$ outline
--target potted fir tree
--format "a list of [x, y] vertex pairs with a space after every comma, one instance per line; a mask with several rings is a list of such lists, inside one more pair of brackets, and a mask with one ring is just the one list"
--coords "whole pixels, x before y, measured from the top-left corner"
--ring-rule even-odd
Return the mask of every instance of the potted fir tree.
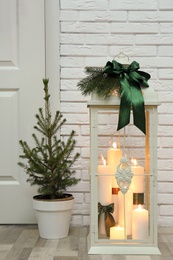
[[37, 185], [39, 194], [33, 197], [33, 205], [36, 212], [40, 237], [48, 239], [56, 239], [66, 237], [68, 234], [72, 209], [74, 204], [74, 199], [72, 195], [64, 192], [68, 187], [77, 184], [79, 180], [74, 175], [75, 171], [72, 167], [79, 156], [78, 152], [72, 155], [76, 142], [74, 139], [75, 132], [72, 130], [66, 142], [62, 141], [60, 137], [57, 136], [60, 129], [66, 121], [60, 112], [56, 111], [54, 119], [52, 119], [50, 108], [50, 97], [48, 89], [48, 79], [43, 79], [44, 89], [45, 111], [39, 107], [39, 111], [36, 115], [37, 123], [34, 127], [41, 135], [39, 138], [35, 133], [32, 134], [35, 144], [35, 148], [30, 148], [26, 141], [20, 140], [19, 142], [23, 152], [23, 154], [19, 156], [26, 161], [17, 163], [23, 168], [28, 176], [27, 180], [32, 185]]

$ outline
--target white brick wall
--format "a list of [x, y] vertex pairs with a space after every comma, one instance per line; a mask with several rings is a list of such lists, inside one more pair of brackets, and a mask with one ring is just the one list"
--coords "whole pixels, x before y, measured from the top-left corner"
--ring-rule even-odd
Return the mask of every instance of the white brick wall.
[[85, 77], [84, 66], [104, 66], [107, 60], [110, 60], [121, 51], [125, 52], [130, 57], [131, 61], [136, 60], [140, 65], [141, 69], [151, 74], [150, 84], [158, 93], [159, 101], [163, 102], [159, 109], [158, 146], [158, 215], [160, 225], [173, 225], [173, 22], [173, 1], [171, 0], [109, 0], [95, 0], [91, 1], [85, 0], [60, 0], [60, 44], [61, 86], [61, 109], [68, 122], [62, 133], [65, 136], [74, 128], [76, 132], [77, 146], [76, 150], [81, 152], [81, 156], [77, 166], [77, 176], [80, 176], [81, 182], [71, 190], [74, 194], [76, 203], [72, 220], [72, 224], [82, 225], [89, 224], [89, 207], [90, 201], [89, 194], [90, 190], [89, 177], [89, 115], [87, 107], [87, 101], [89, 97], [83, 97], [77, 87], [77, 83], [81, 78]]

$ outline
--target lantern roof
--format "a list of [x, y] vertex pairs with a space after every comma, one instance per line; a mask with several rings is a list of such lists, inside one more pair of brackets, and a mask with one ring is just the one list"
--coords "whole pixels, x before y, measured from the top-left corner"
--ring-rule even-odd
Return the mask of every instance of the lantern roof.
[[[95, 93], [92, 93], [91, 98], [91, 100], [87, 103], [88, 107], [91, 106], [119, 106], [120, 104], [120, 96], [117, 94], [116, 93], [111, 96], [108, 98], [103, 98], [99, 96]], [[144, 97], [144, 102], [146, 106], [157, 106], [161, 104], [158, 100], [158, 96], [154, 89], [151, 87], [147, 88], [142, 88], [142, 92]]]

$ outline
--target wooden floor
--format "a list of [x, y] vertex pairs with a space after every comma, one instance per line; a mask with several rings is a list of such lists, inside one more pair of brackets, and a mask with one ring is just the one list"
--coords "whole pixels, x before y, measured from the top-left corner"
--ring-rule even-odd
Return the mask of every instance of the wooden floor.
[[146, 255], [87, 255], [87, 243], [88, 227], [71, 227], [69, 235], [67, 238], [56, 240], [46, 240], [39, 238], [38, 230], [36, 225], [0, 225], [0, 260], [27, 260], [25, 259], [34, 260], [99, 260], [173, 260], [173, 227], [159, 227], [159, 248], [162, 254], [163, 255], [156, 255], [152, 256]]

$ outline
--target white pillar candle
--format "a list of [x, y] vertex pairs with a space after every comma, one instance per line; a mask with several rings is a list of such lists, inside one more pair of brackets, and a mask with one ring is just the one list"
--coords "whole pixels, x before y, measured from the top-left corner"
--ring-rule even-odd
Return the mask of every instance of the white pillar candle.
[[[111, 172], [111, 167], [107, 165], [106, 166], [106, 162], [104, 159], [104, 164], [102, 165], [98, 165], [98, 202], [100, 202], [103, 206], [108, 205], [111, 203], [112, 203], [112, 176], [110, 176]], [[105, 226], [104, 213], [103, 213], [100, 218], [99, 223], [99, 233], [102, 234], [106, 234]]]
[[125, 238], [124, 235], [124, 228], [119, 226], [113, 226], [115, 227], [111, 227], [110, 230], [110, 239], [124, 239]]
[[108, 175], [111, 174], [111, 167], [107, 165], [98, 165], [98, 202], [99, 202], [103, 205], [107, 205], [111, 203], [112, 201], [112, 181], [111, 176]]
[[132, 166], [131, 167], [131, 171], [132, 171], [134, 175], [132, 179], [132, 180], [130, 187], [130, 191], [131, 189], [133, 193], [144, 193], [144, 168], [140, 166], [137, 165], [137, 161], [135, 160], [133, 160], [136, 165]]
[[141, 205], [139, 205], [138, 208], [133, 210], [132, 215], [132, 239], [141, 239], [141, 240], [149, 238], [148, 237], [148, 211], [145, 209], [141, 208]]
[[[123, 227], [125, 226], [125, 224], [123, 223], [126, 223], [126, 232], [127, 235], [131, 235], [132, 233], [132, 219], [133, 201], [133, 195], [132, 191], [128, 190], [126, 194], [124, 195], [121, 191], [118, 192], [118, 206], [119, 210], [118, 215], [118, 224]], [[124, 222], [124, 209], [125, 209], [125, 220], [126, 222]], [[125, 196], [125, 206], [124, 203], [124, 197]]]
[[[108, 164], [109, 165], [113, 168], [112, 169], [113, 174], [117, 173], [116, 172], [117, 167], [120, 162], [120, 160], [122, 156], [122, 152], [121, 150], [116, 148], [116, 143], [113, 143], [113, 147], [109, 149], [107, 154]], [[118, 187], [118, 185], [116, 181], [115, 176], [113, 176], [112, 181], [112, 186], [113, 188]]]

